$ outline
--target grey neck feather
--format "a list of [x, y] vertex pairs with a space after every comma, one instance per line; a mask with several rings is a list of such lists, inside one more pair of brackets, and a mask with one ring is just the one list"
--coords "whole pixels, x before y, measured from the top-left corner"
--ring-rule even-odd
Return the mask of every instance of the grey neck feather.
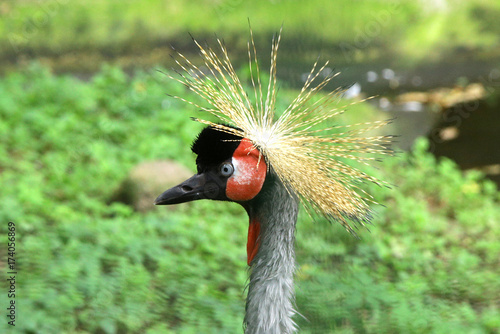
[[245, 319], [246, 334], [291, 334], [297, 332], [297, 328], [292, 318], [295, 313], [294, 306], [294, 289], [293, 278], [295, 270], [294, 234], [298, 211], [298, 200], [290, 194], [277, 177], [270, 171], [263, 188], [256, 200], [251, 202], [247, 209], [250, 219], [255, 218], [260, 222], [260, 245], [258, 251], [251, 264]]

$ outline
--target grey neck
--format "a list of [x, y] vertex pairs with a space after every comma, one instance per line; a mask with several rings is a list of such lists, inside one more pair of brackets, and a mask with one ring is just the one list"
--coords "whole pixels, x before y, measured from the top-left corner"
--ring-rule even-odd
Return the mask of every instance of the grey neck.
[[256, 199], [251, 202], [246, 208], [251, 220], [256, 218], [260, 223], [260, 244], [257, 254], [251, 263], [245, 320], [246, 334], [291, 334], [297, 332], [297, 328], [292, 318], [296, 312], [294, 308], [294, 289], [293, 278], [295, 270], [295, 254], [294, 250], [295, 236], [295, 228], [298, 211], [298, 200], [290, 194], [277, 177], [270, 173], [262, 190]]

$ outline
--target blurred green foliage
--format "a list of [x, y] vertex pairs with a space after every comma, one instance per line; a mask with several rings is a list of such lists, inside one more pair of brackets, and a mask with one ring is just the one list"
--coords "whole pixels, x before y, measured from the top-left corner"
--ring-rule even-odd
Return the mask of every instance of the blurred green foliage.
[[[183, 205], [173, 210], [163, 207], [149, 213], [141, 214], [120, 203], [109, 203], [112, 194], [134, 165], [144, 160], [170, 158], [194, 168], [194, 160], [188, 147], [202, 125], [188, 120], [199, 112], [164, 93], [187, 96], [186, 89], [157, 72], [138, 72], [131, 78], [118, 68], [105, 67], [87, 83], [68, 76], [55, 76], [42, 66], [34, 64], [27, 70], [13, 73], [0, 80], [0, 209], [1, 233], [6, 236], [6, 223], [13, 220], [17, 224], [18, 293], [19, 317], [15, 329], [21, 333], [242, 333], [246, 277], [245, 244], [248, 217], [237, 204], [201, 201]], [[297, 306], [307, 320], [296, 317], [304, 333], [496, 333], [500, 328], [500, 243], [500, 198], [495, 186], [478, 173], [463, 173], [449, 160], [436, 161], [427, 151], [426, 140], [420, 140], [413, 152], [386, 159], [376, 173], [396, 186], [392, 189], [367, 186], [376, 199], [386, 206], [375, 206], [376, 215], [371, 232], [360, 231], [361, 239], [355, 239], [341, 228], [319, 220], [314, 222], [303, 212], [298, 223], [297, 246], [299, 269], [297, 276]], [[369, 117], [370, 105], [358, 104], [348, 114]], [[278, 106], [285, 105], [294, 92], [284, 88]]]
[[[206, 0], [189, 1], [173, 0], [123, 1], [115, 0], [99, 1], [61, 0], [25, 1], [5, 0], [0, 6], [0, 59], [17, 59], [19, 55], [53, 57], [64, 54], [65, 58], [54, 63], [64, 68], [68, 63], [86, 61], [89, 68], [96, 57], [107, 59], [125, 54], [133, 55], [147, 53], [153, 63], [160, 61], [165, 53], [158, 53], [156, 49], [172, 43], [179, 48], [190, 48], [189, 39], [184, 38], [189, 31], [200, 40], [212, 36], [213, 32], [223, 32], [223, 36], [239, 54], [246, 54], [246, 38], [248, 31], [247, 17], [251, 20], [256, 37], [268, 41], [270, 35], [283, 23], [287, 36], [297, 37], [297, 41], [288, 38], [291, 48], [307, 50], [313, 45], [321, 45], [330, 51], [335, 50], [340, 54], [337, 60], [347, 57], [349, 62], [370, 59], [386, 59], [388, 55], [397, 62], [415, 62], [448, 61], [451, 54], [458, 50], [484, 52], [490, 57], [498, 53], [500, 30], [499, 20], [500, 4], [497, 0], [445, 1], [354, 1], [346, 0], [279, 1], [259, 0], [250, 2], [227, 0], [214, 1]], [[314, 59], [318, 55], [316, 49], [311, 55]], [[87, 57], [77, 57], [81, 52]]]
[[403, 154], [397, 158], [385, 160], [380, 175], [395, 184], [394, 189], [376, 188], [370, 190], [385, 207], [379, 210], [370, 234], [363, 233], [361, 241], [350, 238], [338, 227], [331, 227], [304, 219], [298, 233], [299, 262], [302, 266], [298, 295], [298, 305], [305, 305], [301, 312], [311, 320], [312, 333], [319, 333], [329, 326], [346, 333], [470, 333], [496, 333], [500, 327], [500, 282], [499, 278], [500, 252], [500, 219], [499, 194], [493, 182], [485, 181], [480, 173], [470, 172], [464, 175], [450, 159], [437, 160], [427, 152], [428, 142], [423, 138], [416, 142], [413, 152]]

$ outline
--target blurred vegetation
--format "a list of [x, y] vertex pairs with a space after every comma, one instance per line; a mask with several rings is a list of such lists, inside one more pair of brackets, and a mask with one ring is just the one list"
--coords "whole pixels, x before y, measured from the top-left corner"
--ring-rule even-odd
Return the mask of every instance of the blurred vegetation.
[[63, 0], [25, 1], [5, 0], [0, 5], [0, 56], [5, 66], [21, 62], [25, 58], [41, 57], [57, 59], [51, 63], [64, 70], [95, 70], [99, 61], [112, 59], [125, 55], [130, 56], [117, 61], [123, 66], [134, 66], [168, 61], [165, 50], [171, 44], [181, 49], [191, 49], [192, 45], [186, 37], [188, 31], [201, 40], [212, 37], [214, 31], [221, 33], [237, 54], [246, 55], [246, 40], [249, 17], [257, 39], [269, 40], [269, 36], [283, 23], [286, 35], [297, 39], [287, 38], [282, 48], [299, 49], [315, 58], [318, 52], [313, 46], [320, 46], [336, 55], [336, 61], [353, 62], [371, 60], [391, 59], [398, 63], [424, 63], [454, 60], [461, 57], [497, 57], [500, 53], [500, 3], [496, 0], [403, 1], [338, 1], [312, 0], [307, 2], [258, 0], [253, 2], [221, 0], [180, 1], [176, 0], [120, 1], [116, 0], [100, 1]]
[[[26, 70], [12, 73], [0, 80], [0, 209], [1, 233], [6, 236], [6, 222], [13, 221], [17, 224], [19, 311], [16, 333], [242, 333], [246, 276], [245, 246], [248, 217], [237, 204], [201, 201], [183, 205], [173, 211], [164, 207], [148, 213], [138, 213], [121, 203], [109, 203], [109, 198], [134, 165], [145, 160], [170, 158], [194, 169], [193, 156], [188, 147], [201, 126], [188, 118], [198, 111], [164, 94], [187, 95], [184, 87], [174, 83], [158, 72], [137, 72], [131, 79], [117, 67], [105, 67], [87, 83], [68, 76], [55, 76], [43, 66], [34, 63]], [[297, 302], [299, 310], [308, 320], [296, 317], [304, 333], [497, 333], [500, 329], [500, 196], [494, 185], [475, 172], [463, 174], [452, 161], [444, 159], [437, 161], [427, 150], [427, 141], [419, 140], [412, 152], [386, 159], [375, 173], [396, 186], [392, 190], [371, 186], [369, 190], [384, 206], [373, 207], [377, 212], [371, 232], [360, 231], [361, 240], [355, 239], [341, 228], [320, 220], [315, 222], [302, 212], [298, 223], [297, 250], [300, 269], [297, 275]], [[372, 118], [373, 111], [368, 104], [352, 106], [346, 116], [363, 119]], [[278, 105], [289, 103], [295, 92], [283, 87]]]

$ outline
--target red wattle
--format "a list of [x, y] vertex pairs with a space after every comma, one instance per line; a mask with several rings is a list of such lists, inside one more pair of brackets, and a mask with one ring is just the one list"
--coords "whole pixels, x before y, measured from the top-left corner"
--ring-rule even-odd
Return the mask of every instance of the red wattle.
[[256, 220], [250, 220], [247, 243], [247, 264], [250, 265], [250, 264], [254, 258], [258, 251], [260, 242], [259, 236], [260, 234], [260, 223]]

